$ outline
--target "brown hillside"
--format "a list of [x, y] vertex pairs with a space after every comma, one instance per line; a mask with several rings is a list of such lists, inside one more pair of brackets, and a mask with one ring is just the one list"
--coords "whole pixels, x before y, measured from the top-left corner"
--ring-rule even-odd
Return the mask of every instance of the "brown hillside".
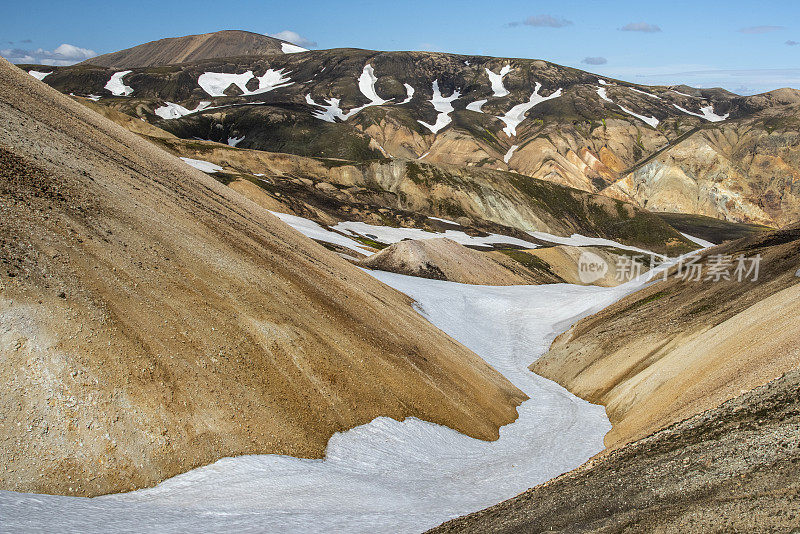
[[497, 439], [498, 427], [514, 420], [523, 395], [480, 359], [417, 315], [406, 298], [289, 228], [255, 204], [137, 136], [0, 60], [0, 362], [0, 489], [90, 495], [142, 487], [225, 456], [256, 453], [277, 453], [320, 458], [331, 434], [385, 416], [401, 419], [412, 416], [449, 426], [477, 438]]
[[487, 254], [473, 250], [447, 238], [435, 238], [437, 239], [407, 240], [396, 243], [384, 249], [377, 254], [359, 262], [364, 267], [414, 276], [469, 284], [490, 285], [514, 285], [539, 283], [539, 279], [520, 267], [514, 271], [500, 263]]
[[82, 63], [111, 68], [135, 68], [167, 65], [218, 58], [282, 53], [282, 40], [255, 33], [238, 30], [225, 30], [217, 32], [162, 39], [146, 43], [119, 51], [98, 56], [85, 61]]

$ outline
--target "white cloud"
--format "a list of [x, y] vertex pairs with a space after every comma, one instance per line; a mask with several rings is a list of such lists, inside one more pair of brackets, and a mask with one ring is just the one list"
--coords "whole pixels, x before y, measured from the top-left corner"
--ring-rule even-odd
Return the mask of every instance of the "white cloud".
[[763, 25], [759, 26], [753, 26], [742, 28], [738, 31], [741, 33], [750, 34], [761, 34], [768, 33], [785, 29], [785, 27], [781, 26], [776, 26]]
[[620, 28], [618, 28], [622, 31], [628, 31], [637, 32], [652, 33], [661, 32], [661, 28], [657, 25], [644, 22], [631, 22]]
[[88, 59], [97, 55], [93, 50], [77, 47], [73, 45], [64, 43], [57, 47], [53, 52], [54, 55], [61, 56], [72, 59]]
[[279, 39], [306, 48], [312, 48], [317, 46], [317, 43], [306, 38], [291, 30], [284, 30], [274, 34], [267, 34], [271, 37]]
[[601, 57], [597, 56], [599, 57], [587, 57], [582, 60], [583, 65], [584, 64], [593, 65], [603, 65], [608, 63], [608, 61], [605, 57]]
[[82, 48], [69, 44], [65, 43], [52, 50], [45, 50], [41, 48], [34, 50], [19, 49], [17, 48], [0, 50], [0, 54], [12, 63], [21, 63], [60, 66], [71, 65], [96, 56], [96, 52], [90, 49]]
[[550, 15], [543, 14], [531, 16], [522, 21], [518, 21], [509, 23], [509, 26], [516, 27], [514, 26], [525, 25], [535, 27], [541, 27], [560, 28], [572, 25], [572, 21], [559, 17], [555, 17]]

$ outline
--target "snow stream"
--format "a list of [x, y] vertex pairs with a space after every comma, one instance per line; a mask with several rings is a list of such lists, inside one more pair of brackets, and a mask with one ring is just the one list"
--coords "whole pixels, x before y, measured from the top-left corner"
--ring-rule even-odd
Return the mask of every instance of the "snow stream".
[[84, 498], [0, 492], [0, 531], [117, 532], [409, 532], [421, 532], [451, 518], [488, 507], [578, 466], [603, 449], [603, 437], [611, 428], [603, 408], [581, 400], [553, 382], [532, 373], [526, 367], [546, 351], [555, 336], [583, 316], [594, 313], [644, 284], [638, 280], [613, 289], [565, 284], [499, 287], [467, 285], [372, 271], [374, 277], [416, 299], [418, 311], [445, 332], [477, 353], [531, 398], [518, 407], [519, 419], [501, 428], [499, 441], [489, 442], [473, 439], [446, 427], [411, 418], [401, 422], [383, 417], [330, 438], [325, 460], [310, 460], [274, 455], [260, 455], [226, 458], [170, 479], [151, 489], [94, 498]]

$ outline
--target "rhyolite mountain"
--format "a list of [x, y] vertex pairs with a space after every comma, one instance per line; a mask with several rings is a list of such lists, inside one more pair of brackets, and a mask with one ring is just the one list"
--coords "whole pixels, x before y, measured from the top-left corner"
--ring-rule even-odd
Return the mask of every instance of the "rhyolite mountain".
[[800, 100], [800, 91], [784, 89], [756, 96], [740, 96], [721, 89], [637, 85], [539, 60], [486, 57], [424, 52], [379, 52], [349, 48], [286, 54], [262, 54], [141, 67], [115, 62], [113, 69], [87, 64], [70, 67], [36, 69], [51, 72], [43, 81], [65, 93], [99, 98], [103, 104], [150, 122], [182, 138], [211, 140], [251, 149], [361, 161], [387, 157], [506, 170], [624, 199], [654, 211], [695, 213], [734, 221], [781, 226], [799, 218], [800, 136], [794, 120]]
[[111, 68], [136, 67], [149, 67], [235, 56], [279, 54], [300, 52], [306, 49], [283, 40], [256, 33], [238, 30], [225, 30], [217, 32], [156, 40], [119, 51], [97, 56], [82, 63]]

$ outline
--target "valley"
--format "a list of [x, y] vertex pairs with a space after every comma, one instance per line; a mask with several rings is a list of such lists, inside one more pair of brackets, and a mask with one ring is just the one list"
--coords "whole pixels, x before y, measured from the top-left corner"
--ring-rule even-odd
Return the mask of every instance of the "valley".
[[[415, 50], [324, 49], [288, 30], [273, 34], [226, 30], [156, 40], [76, 61], [0, 62], [0, 363], [0, 532], [583, 532], [792, 531], [800, 526], [795, 465], [798, 459], [797, 393], [800, 364], [800, 90], [787, 87], [745, 96], [720, 88], [636, 83], [543, 60]], [[543, 15], [506, 25], [556, 30], [573, 22]]]

